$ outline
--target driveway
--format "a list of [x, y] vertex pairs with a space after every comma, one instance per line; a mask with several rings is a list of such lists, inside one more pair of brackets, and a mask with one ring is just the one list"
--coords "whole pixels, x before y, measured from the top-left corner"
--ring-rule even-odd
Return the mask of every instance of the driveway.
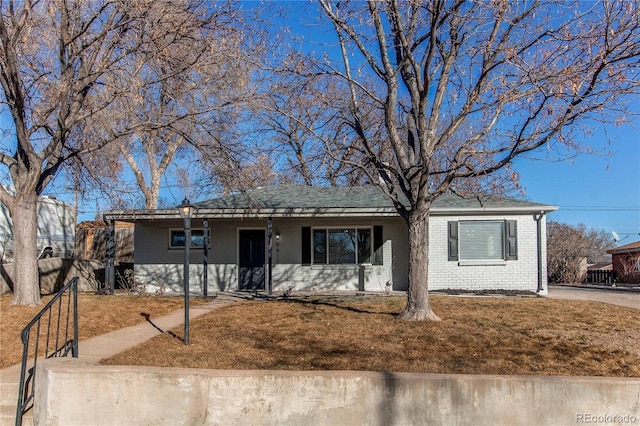
[[584, 300], [601, 302], [640, 310], [640, 292], [636, 292], [620, 290], [614, 290], [583, 288], [579, 288], [567, 286], [559, 286], [549, 285], [547, 298], [561, 299]]

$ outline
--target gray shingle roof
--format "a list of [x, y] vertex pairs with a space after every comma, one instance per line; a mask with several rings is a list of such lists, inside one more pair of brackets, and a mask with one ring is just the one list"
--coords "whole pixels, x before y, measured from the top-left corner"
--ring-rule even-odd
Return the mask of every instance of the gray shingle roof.
[[[376, 186], [348, 187], [318, 187], [291, 185], [280, 185], [261, 188], [197, 203], [198, 208], [211, 209], [326, 209], [337, 208], [341, 209], [356, 208], [385, 208], [393, 209], [393, 205], [387, 196]], [[528, 210], [548, 210], [552, 206], [511, 198], [501, 198], [495, 197], [479, 199], [467, 199], [447, 194], [438, 198], [432, 205], [432, 211], [466, 209], [475, 210], [479, 209], [510, 208]]]

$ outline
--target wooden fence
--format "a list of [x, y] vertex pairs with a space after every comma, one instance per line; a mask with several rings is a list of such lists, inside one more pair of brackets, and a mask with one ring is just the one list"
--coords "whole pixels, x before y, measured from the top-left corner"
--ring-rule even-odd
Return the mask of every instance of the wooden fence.
[[615, 271], [611, 270], [588, 270], [586, 278], [586, 283], [592, 284], [596, 284], [611, 285], [615, 283], [617, 277]]
[[[79, 225], [76, 232], [76, 256], [81, 259], [93, 259], [104, 260], [106, 256], [106, 228], [104, 222], [86, 222]], [[134, 231], [133, 224], [122, 222], [116, 222], [115, 227], [115, 242], [116, 256], [115, 258], [117, 262], [132, 263], [134, 259]]]

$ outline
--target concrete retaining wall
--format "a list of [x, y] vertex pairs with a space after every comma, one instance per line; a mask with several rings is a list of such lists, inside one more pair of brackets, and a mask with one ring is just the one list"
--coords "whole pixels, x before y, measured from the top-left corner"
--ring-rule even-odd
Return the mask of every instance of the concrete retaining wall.
[[576, 377], [447, 375], [394, 373], [350, 372], [233, 371], [140, 367], [98, 366], [71, 359], [51, 359], [38, 363], [34, 420], [39, 425], [120, 425], [125, 424], [148, 425], [451, 425], [499, 425], [568, 424], [600, 423], [640, 424], [640, 379]]

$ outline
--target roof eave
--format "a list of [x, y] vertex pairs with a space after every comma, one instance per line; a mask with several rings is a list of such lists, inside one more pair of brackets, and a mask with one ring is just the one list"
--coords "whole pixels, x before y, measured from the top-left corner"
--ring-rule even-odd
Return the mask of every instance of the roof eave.
[[[302, 218], [319, 217], [359, 217], [366, 216], [389, 217], [397, 217], [399, 213], [393, 208], [300, 208], [268, 209], [263, 208], [255, 209], [220, 209], [202, 208], [195, 211], [192, 219], [212, 218], [210, 219], [239, 218], [266, 218], [270, 217], [281, 218], [287, 218], [298, 217]], [[117, 211], [111, 211], [104, 214], [105, 219], [126, 221], [145, 220], [167, 220], [182, 219], [178, 212], [172, 209], [161, 209], [159, 210]]]
[[621, 254], [636, 253], [640, 252], [640, 248], [628, 248], [626, 249], [611, 249], [606, 251], [606, 253], [611, 254]]
[[[380, 207], [372, 208], [258, 208], [254, 209], [234, 208], [199, 208], [194, 214], [193, 219], [209, 218], [213, 219], [236, 218], [266, 218], [270, 217], [279, 218], [347, 217], [360, 217], [364, 216], [377, 217], [397, 217], [398, 213], [394, 207]], [[521, 214], [546, 213], [557, 210], [556, 206], [541, 205], [539, 206], [464, 208], [443, 208], [433, 207], [429, 213], [434, 216], [457, 215]], [[109, 211], [103, 215], [106, 220], [134, 221], [139, 220], [177, 220], [182, 218], [175, 209], [159, 209], [157, 210]]]
[[501, 214], [522, 214], [547, 213], [558, 210], [558, 206], [540, 205], [538, 206], [528, 206], [506, 207], [474, 207], [470, 208], [460, 207], [449, 207], [439, 208], [435, 207], [430, 210], [430, 215], [478, 215]]

